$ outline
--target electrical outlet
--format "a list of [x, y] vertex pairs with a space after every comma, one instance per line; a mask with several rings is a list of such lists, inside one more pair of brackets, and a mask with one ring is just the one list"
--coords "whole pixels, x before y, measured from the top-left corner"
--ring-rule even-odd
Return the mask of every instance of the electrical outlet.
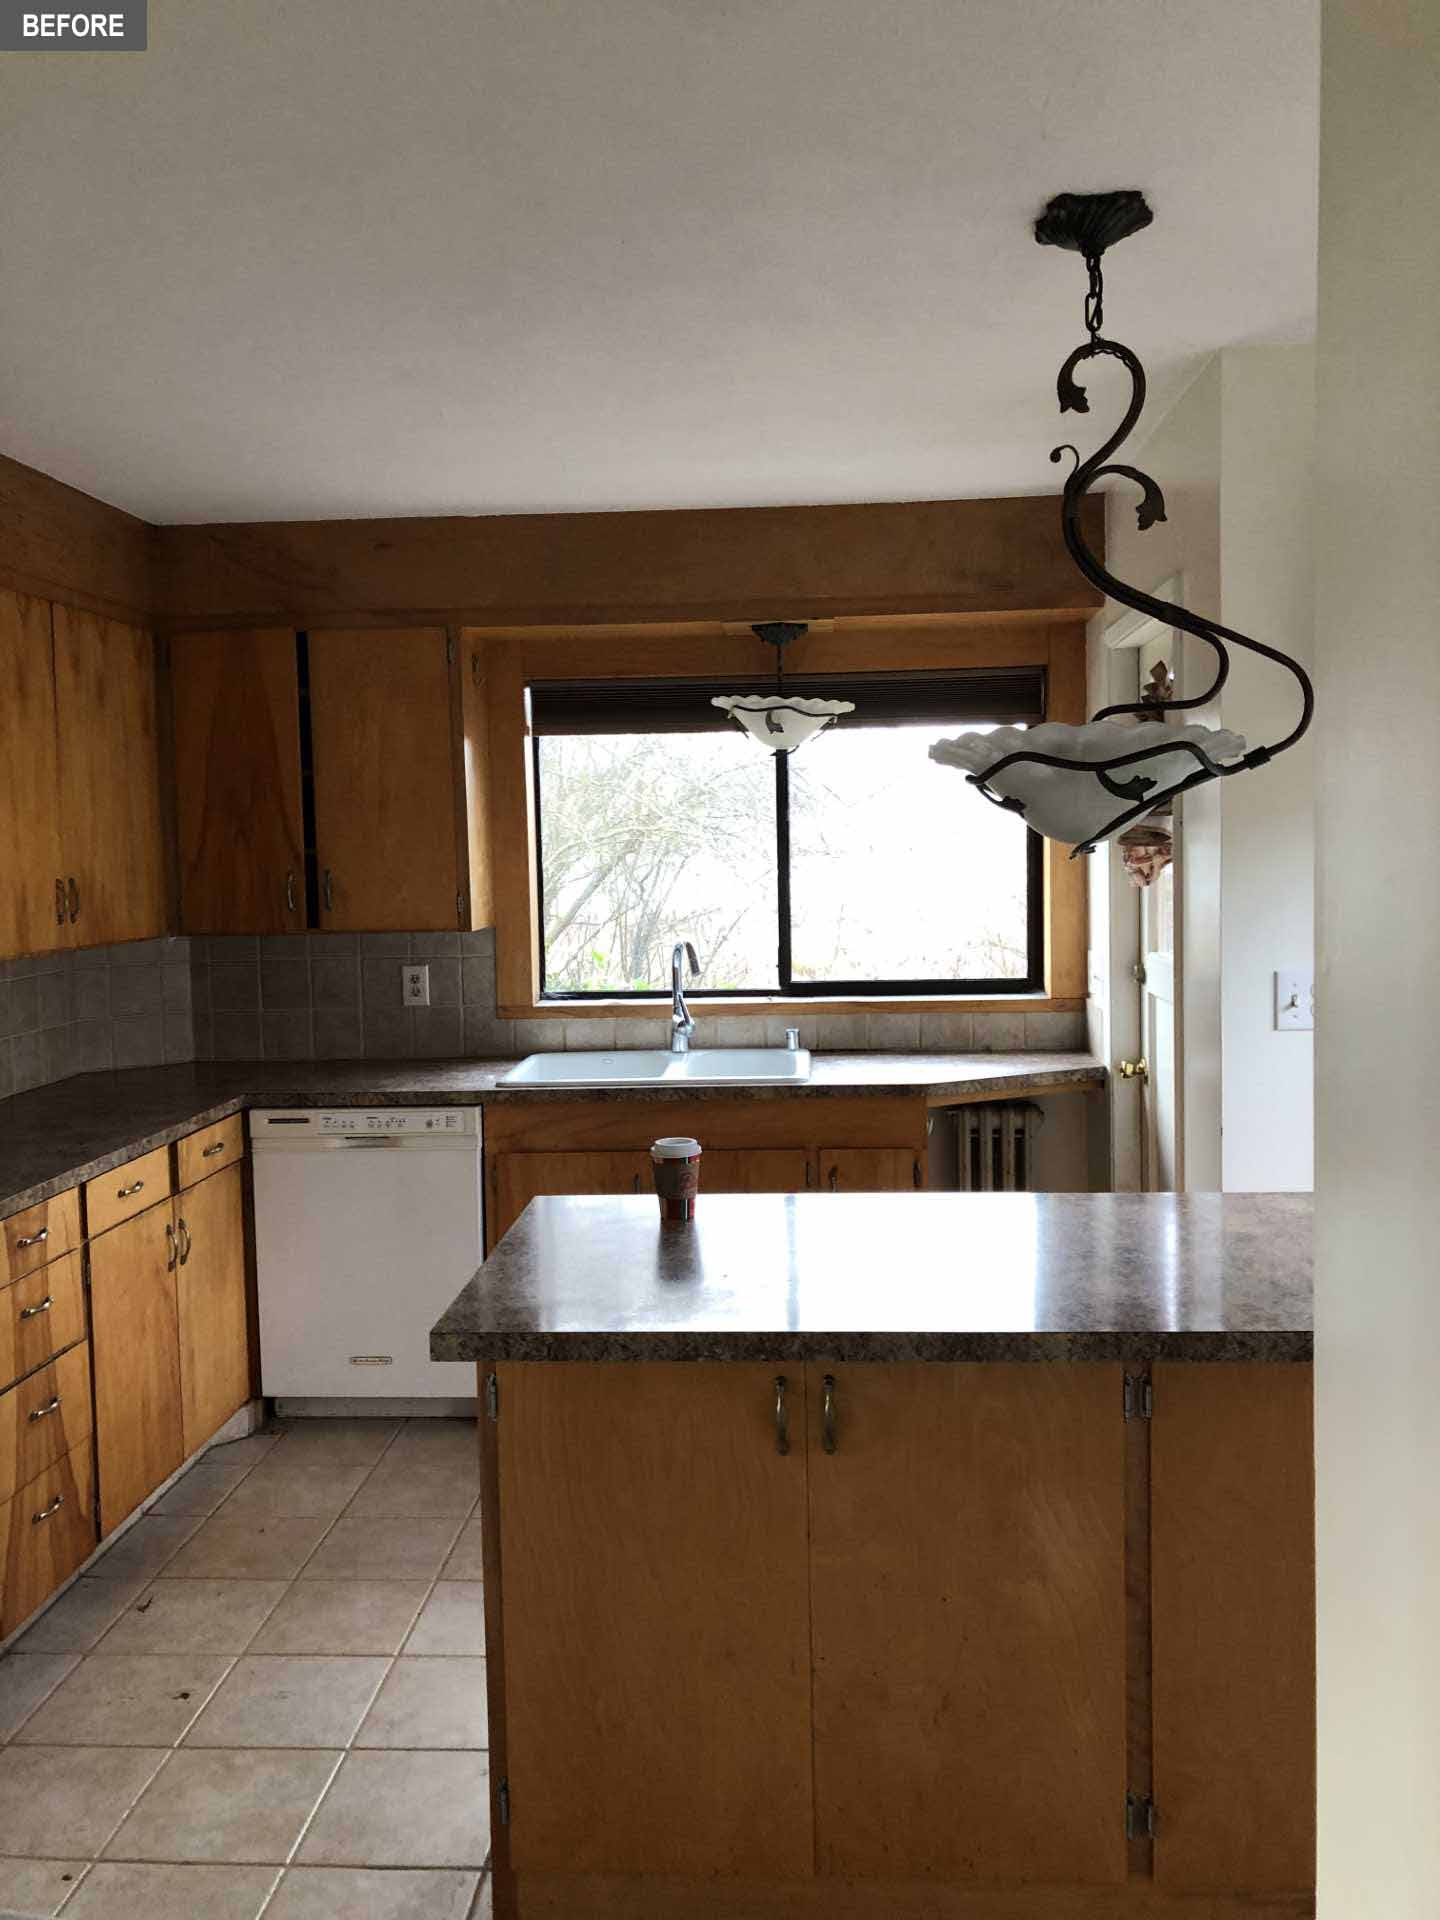
[[1275, 972], [1275, 1006], [1274, 1021], [1276, 1030], [1310, 1030], [1315, 1026], [1314, 970], [1288, 969]]
[[429, 967], [427, 963], [406, 964], [402, 968], [402, 998], [404, 1005], [412, 1007], [427, 1007], [430, 1003]]

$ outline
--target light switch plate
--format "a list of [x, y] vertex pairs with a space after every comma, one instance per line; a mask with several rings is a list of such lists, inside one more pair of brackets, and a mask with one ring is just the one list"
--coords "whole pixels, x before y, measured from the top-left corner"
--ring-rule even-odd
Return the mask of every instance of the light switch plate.
[[1277, 1031], [1314, 1029], [1315, 1021], [1314, 994], [1314, 972], [1309, 969], [1286, 969], [1275, 972], [1275, 1027]]
[[402, 968], [402, 998], [404, 1005], [412, 1007], [427, 1007], [430, 1003], [429, 965], [425, 963], [406, 964]]

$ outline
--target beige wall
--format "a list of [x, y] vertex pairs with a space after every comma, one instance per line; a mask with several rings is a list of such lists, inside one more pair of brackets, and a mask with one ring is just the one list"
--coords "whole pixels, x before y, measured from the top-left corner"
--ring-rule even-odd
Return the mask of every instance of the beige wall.
[[1317, 809], [1320, 1020], [1317, 1043], [1317, 1397], [1321, 1920], [1434, 1920], [1440, 1906], [1440, 1397], [1440, 1047], [1433, 1003], [1440, 944], [1436, 846], [1440, 833], [1440, 536], [1440, 7], [1435, 0], [1324, 0], [1316, 545]]

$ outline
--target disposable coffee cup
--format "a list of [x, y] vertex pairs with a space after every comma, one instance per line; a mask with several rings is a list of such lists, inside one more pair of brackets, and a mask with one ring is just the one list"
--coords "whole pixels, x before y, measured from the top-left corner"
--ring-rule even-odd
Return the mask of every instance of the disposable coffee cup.
[[656, 1190], [660, 1205], [662, 1225], [677, 1226], [693, 1220], [699, 1185], [702, 1148], [695, 1138], [673, 1135], [655, 1140], [650, 1150]]

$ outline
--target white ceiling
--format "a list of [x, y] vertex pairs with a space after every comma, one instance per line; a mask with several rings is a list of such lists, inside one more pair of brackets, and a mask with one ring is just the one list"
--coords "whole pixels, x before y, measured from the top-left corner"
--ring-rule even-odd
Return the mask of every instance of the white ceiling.
[[0, 450], [155, 521], [791, 503], [990, 495], [1054, 489], [1054, 368], [1081, 335], [1082, 265], [1031, 240], [1028, 224], [1051, 192], [1137, 185], [1151, 196], [1157, 224], [1109, 257], [1107, 325], [1149, 364], [1154, 417], [1216, 346], [1306, 338], [1314, 315], [1318, 0], [413, 0], [150, 0], [150, 52], [0, 56]]

